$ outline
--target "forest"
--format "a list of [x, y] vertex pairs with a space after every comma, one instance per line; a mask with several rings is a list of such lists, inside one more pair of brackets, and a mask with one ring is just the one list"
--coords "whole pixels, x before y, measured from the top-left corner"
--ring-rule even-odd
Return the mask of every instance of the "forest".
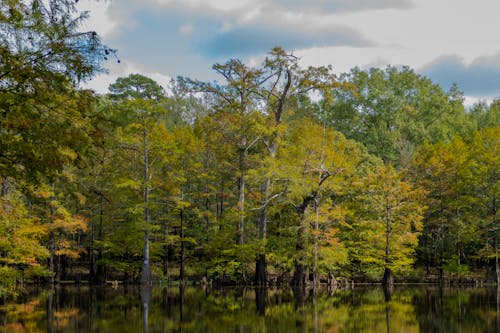
[[79, 84], [100, 72], [106, 61], [119, 61], [115, 50], [103, 45], [95, 32], [78, 30], [86, 15], [77, 11], [73, 0], [56, 0], [48, 7], [41, 1], [2, 1], [0, 15], [0, 295], [7, 295], [29, 283], [54, 284], [69, 281], [81, 283], [199, 283], [215, 285], [291, 285], [300, 287], [351, 282], [405, 282], [500, 283], [498, 255], [500, 142], [500, 100], [464, 107], [464, 95], [456, 85], [448, 91], [408, 67], [358, 69], [336, 76], [332, 67], [301, 67], [299, 58], [280, 47], [273, 48], [259, 65], [251, 66], [236, 58], [213, 66], [219, 80], [206, 82], [178, 76], [167, 88], [138, 73], [116, 79], [105, 95], [80, 88]]

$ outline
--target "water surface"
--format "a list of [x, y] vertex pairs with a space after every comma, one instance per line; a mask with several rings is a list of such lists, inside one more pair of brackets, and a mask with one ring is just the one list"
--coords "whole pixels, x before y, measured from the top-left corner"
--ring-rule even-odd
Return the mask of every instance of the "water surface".
[[0, 332], [220, 332], [423, 332], [500, 332], [500, 291], [496, 288], [441, 288], [437, 286], [397, 286], [392, 294], [376, 287], [299, 292], [291, 290], [245, 288], [239, 289], [205, 290], [201, 288], [155, 287], [151, 290], [120, 286], [115, 289], [109, 286], [100, 288], [71, 286], [57, 288], [53, 290], [32, 289], [22, 301], [0, 305]]

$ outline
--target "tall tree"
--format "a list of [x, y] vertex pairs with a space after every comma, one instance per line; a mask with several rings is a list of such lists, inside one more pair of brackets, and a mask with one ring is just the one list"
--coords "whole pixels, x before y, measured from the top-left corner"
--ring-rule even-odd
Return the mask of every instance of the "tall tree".
[[[319, 90], [336, 85], [335, 79], [329, 68], [323, 67], [312, 67], [305, 69], [299, 67], [297, 57], [285, 52], [282, 48], [276, 47], [271, 50], [268, 56], [259, 68], [250, 68], [237, 60], [231, 60], [224, 64], [216, 64], [213, 68], [226, 80], [227, 85], [223, 86], [184, 79], [180, 80], [190, 92], [205, 92], [213, 95], [217, 105], [241, 110], [256, 109], [268, 115], [268, 127], [272, 133], [263, 139], [269, 156], [274, 159], [278, 151], [280, 127], [289, 99], [293, 96], [304, 95], [313, 90]], [[262, 199], [260, 204], [259, 231], [259, 237], [263, 245], [261, 250], [257, 257], [255, 279], [256, 284], [262, 285], [267, 283], [265, 246], [267, 231], [268, 207], [272, 200], [279, 196], [279, 193], [272, 193], [273, 176], [269, 175], [262, 184]]]
[[165, 89], [152, 79], [140, 74], [131, 74], [128, 76], [119, 78], [109, 86], [109, 90], [111, 93], [113, 98], [123, 100], [127, 100], [142, 99], [158, 101], [165, 97]]
[[465, 250], [477, 241], [476, 237], [479, 235], [478, 225], [479, 221], [472, 212], [472, 207], [474, 195], [470, 190], [471, 173], [473, 160], [468, 145], [461, 137], [457, 136], [449, 144], [439, 143], [432, 145], [423, 145], [415, 159], [414, 166], [415, 178], [420, 186], [427, 190], [426, 203], [427, 209], [424, 222], [424, 231], [421, 237], [421, 260], [426, 266], [428, 275], [432, 266], [438, 267], [440, 278], [443, 278], [444, 272], [457, 273], [468, 269]]
[[142, 161], [140, 162], [141, 168], [140, 185], [142, 192], [142, 203], [144, 218], [144, 252], [142, 269], [141, 274], [141, 283], [148, 285], [152, 284], [152, 278], [150, 258], [150, 246], [149, 242], [150, 234], [150, 221], [151, 217], [150, 204], [150, 197], [152, 177], [151, 165], [153, 164], [151, 147], [155, 144], [151, 141], [153, 135], [165, 130], [165, 127], [161, 125], [156, 121], [159, 114], [162, 110], [156, 102], [162, 98], [164, 92], [162, 87], [152, 80], [144, 76], [136, 74], [133, 74], [126, 78], [120, 78], [114, 83], [110, 85], [109, 89], [113, 94], [112, 96], [121, 102], [121, 106], [125, 112], [124, 116], [127, 122], [124, 129], [128, 135], [122, 147], [129, 148], [140, 154]]
[[422, 221], [424, 208], [423, 201], [425, 193], [423, 189], [413, 186], [410, 182], [403, 180], [403, 173], [398, 171], [390, 164], [381, 166], [369, 173], [367, 178], [359, 182], [361, 193], [358, 199], [356, 217], [353, 227], [360, 236], [360, 241], [357, 245], [361, 251], [356, 259], [361, 262], [383, 268], [384, 272], [382, 283], [389, 286], [394, 283], [394, 272], [403, 271], [411, 266], [415, 259], [415, 250], [418, 243], [418, 236], [422, 228]]
[[[35, 216], [26, 206], [24, 202], [24, 198], [18, 190], [11, 190], [9, 194], [0, 196], [0, 263], [2, 275], [2, 281], [0, 281], [0, 295], [4, 296], [14, 288], [17, 280], [22, 283], [22, 275], [32, 270], [43, 276], [46, 271], [43, 267], [42, 264], [49, 255], [47, 248], [43, 246], [42, 241], [47, 235], [47, 230], [40, 219]], [[9, 275], [15, 277], [9, 280]], [[36, 277], [37, 273], [31, 276]]]
[[48, 265], [51, 281], [53, 283], [61, 281], [62, 267], [62, 258], [77, 259], [84, 250], [82, 246], [75, 241], [77, 235], [87, 230], [87, 220], [84, 216], [72, 213], [69, 207], [69, 203], [65, 200], [67, 196], [67, 192], [61, 187], [65, 185], [65, 180], [61, 176], [56, 184], [55, 180], [51, 185], [41, 185], [33, 192], [32, 199], [37, 205], [31, 209], [37, 211], [44, 224], [47, 231], [46, 245], [49, 251]]
[[85, 119], [92, 97], [89, 92], [75, 91], [75, 87], [78, 81], [90, 78], [98, 70], [106, 55], [115, 52], [101, 44], [95, 31], [83, 32], [78, 29], [87, 17], [87, 13], [78, 13], [73, 0], [52, 0], [47, 2], [36, 0], [1, 1], [0, 8], [0, 120], [0, 126], [3, 130], [0, 134], [0, 177], [11, 176], [17, 178], [25, 177], [36, 178], [38, 172], [49, 172], [53, 170], [61, 170], [64, 164], [71, 161], [64, 152], [74, 151], [79, 155], [84, 153], [86, 146]]
[[[296, 245], [294, 250], [295, 268], [294, 278], [292, 282], [295, 286], [305, 286], [307, 269], [309, 268], [315, 284], [319, 284], [319, 265], [320, 245], [327, 240], [322, 237], [329, 235], [327, 243], [334, 244], [339, 244], [334, 235], [339, 221], [343, 219], [344, 210], [332, 203], [329, 198], [340, 196], [345, 190], [347, 180], [353, 173], [354, 169], [360, 158], [360, 146], [353, 141], [348, 140], [341, 134], [304, 118], [288, 124], [287, 132], [282, 136], [283, 145], [278, 155], [276, 163], [281, 180], [286, 180], [286, 195], [283, 199], [294, 207], [297, 215], [296, 221]], [[334, 260], [343, 258], [343, 249], [340, 245], [337, 249], [331, 249], [332, 253], [338, 250], [338, 256], [330, 255], [330, 266], [336, 266]], [[333, 270], [327, 273], [333, 274]]]
[[482, 252], [486, 258], [493, 262], [493, 270], [495, 283], [500, 286], [500, 272], [498, 246], [500, 234], [500, 220], [498, 215], [499, 205], [500, 181], [499, 177], [500, 163], [500, 127], [486, 128], [486, 129], [475, 133], [471, 145], [472, 154], [474, 161], [473, 168], [472, 186], [476, 199], [473, 208], [474, 212], [478, 215], [486, 241]]
[[456, 87], [447, 92], [443, 91], [441, 87], [430, 80], [417, 74], [408, 67], [398, 68], [389, 66], [385, 70], [374, 68], [365, 71], [355, 68], [341, 77], [341, 81], [350, 85], [352, 89], [338, 89], [334, 91], [335, 98], [327, 115], [329, 124], [349, 137], [365, 144], [369, 151], [387, 162], [391, 161], [395, 167], [408, 167], [417, 147], [425, 142], [436, 142], [440, 140], [451, 140], [456, 133], [462, 134], [471, 129], [463, 105], [463, 97]]

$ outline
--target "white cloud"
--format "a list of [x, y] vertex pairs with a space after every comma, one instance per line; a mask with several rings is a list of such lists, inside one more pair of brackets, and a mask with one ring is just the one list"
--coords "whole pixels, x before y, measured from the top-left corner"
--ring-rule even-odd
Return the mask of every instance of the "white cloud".
[[487, 98], [482, 97], [466, 96], [464, 102], [464, 106], [466, 107], [470, 107], [474, 106], [474, 105], [482, 102], [487, 104], [491, 104], [492, 101], [493, 103], [494, 98], [491, 97]]
[[110, 1], [104, 1], [87, 0], [83, 1], [78, 1], [78, 9], [82, 11], [88, 11], [90, 16], [88, 20], [84, 24], [82, 28], [85, 30], [93, 30], [97, 32], [102, 38], [106, 38], [116, 32], [119, 27], [121, 20], [116, 20], [109, 16], [108, 8], [110, 7]]
[[[87, 25], [93, 25], [111, 47], [117, 48], [122, 61], [135, 63], [137, 68], [148, 73], [161, 73], [172, 76], [180, 74], [202, 79], [212, 79], [210, 67], [214, 62], [223, 62], [230, 57], [245, 59], [260, 59], [272, 43], [283, 45], [302, 57], [303, 65], [325, 65], [332, 64], [336, 72], [346, 72], [355, 66], [362, 67], [393, 65], [407, 65], [423, 73], [430, 68], [430, 64], [446, 54], [460, 57], [463, 79], [468, 74], [472, 75], [475, 68], [500, 68], [499, 46], [496, 42], [496, 34], [500, 29], [500, 21], [496, 18], [500, 10], [500, 2], [496, 0], [461, 1], [449, 0], [255, 0], [127, 0], [99, 1], [81, 0], [92, 9], [92, 19]], [[460, 86], [468, 96], [489, 96], [493, 90], [484, 90], [487, 86], [471, 82], [470, 86]], [[427, 73], [435, 80], [447, 80], [440, 71], [440, 76], [432, 77], [432, 72]]]
[[185, 24], [180, 27], [180, 30], [181, 34], [185, 35], [189, 35], [193, 33], [195, 29], [195, 27], [191, 24]]
[[283, 10], [318, 14], [331, 13], [360, 12], [376, 10], [393, 9], [409, 9], [413, 7], [413, 0], [310, 0], [306, 1], [302, 0], [264, 0], [271, 7], [275, 6]]

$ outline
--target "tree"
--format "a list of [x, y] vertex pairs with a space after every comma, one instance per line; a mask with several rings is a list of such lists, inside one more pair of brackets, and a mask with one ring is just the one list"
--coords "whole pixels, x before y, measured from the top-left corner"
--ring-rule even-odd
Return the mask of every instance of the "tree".
[[55, 170], [62, 170], [63, 165], [74, 160], [69, 157], [68, 152], [75, 152], [77, 157], [85, 153], [87, 145], [85, 117], [93, 98], [91, 92], [75, 91], [75, 87], [78, 81], [90, 78], [98, 70], [106, 55], [114, 52], [100, 43], [96, 32], [80, 32], [79, 27], [87, 17], [87, 13], [78, 13], [73, 0], [52, 0], [47, 3], [39, 0], [13, 0], [0, 3], [0, 54], [2, 60], [0, 66], [0, 126], [3, 130], [0, 134], [0, 178], [9, 176], [19, 179], [36, 179], [39, 171], [45, 173]]
[[[149, 243], [150, 231], [150, 197], [152, 177], [152, 148], [156, 143], [152, 141], [154, 135], [160, 135], [166, 128], [157, 122], [157, 116], [163, 111], [156, 102], [163, 96], [163, 89], [157, 83], [150, 79], [141, 75], [135, 74], [125, 78], [119, 78], [115, 83], [110, 85], [109, 89], [120, 102], [119, 106], [123, 109], [124, 122], [123, 132], [118, 134], [123, 136], [124, 141], [122, 145], [126, 150], [130, 149], [140, 154], [142, 161], [138, 163], [141, 165], [140, 187], [142, 191], [142, 203], [144, 218], [144, 249], [143, 264], [141, 274], [141, 283], [147, 285], [152, 284], [152, 277], [150, 259], [150, 247]], [[132, 187], [135, 187], [137, 181], [130, 179]]]
[[119, 163], [117, 156], [117, 143], [119, 139], [115, 137], [116, 128], [120, 125], [119, 113], [106, 96], [101, 96], [96, 103], [91, 121], [92, 130], [90, 136], [93, 143], [88, 157], [85, 161], [85, 168], [77, 168], [78, 190], [85, 199], [81, 209], [89, 219], [89, 231], [87, 235], [87, 251], [89, 266], [89, 282], [98, 284], [104, 283], [106, 279], [105, 253], [112, 247], [110, 241], [113, 231], [120, 228], [112, 223], [112, 217], [118, 210], [116, 202], [120, 202], [121, 193], [116, 187], [119, 171], [116, 167]]
[[[2, 191], [2, 197], [8, 197], [10, 193], [22, 190], [25, 197], [19, 196], [19, 203], [29, 207], [31, 221], [48, 221], [42, 205], [32, 206], [32, 195], [48, 184], [56, 182], [63, 172], [72, 165], [83, 167], [92, 143], [90, 136], [91, 128], [89, 121], [95, 96], [89, 91], [77, 90], [78, 83], [89, 78], [102, 69], [101, 64], [110, 56], [114, 56], [115, 51], [103, 45], [94, 31], [81, 31], [81, 25], [88, 16], [77, 11], [74, 0], [15, 0], [0, 2], [0, 126], [0, 178], [8, 191]], [[81, 223], [82, 229], [85, 223], [63, 205], [56, 205], [53, 223], [47, 223], [45, 227], [65, 221], [50, 233], [63, 233], [61, 240], [68, 241], [71, 236], [66, 233], [73, 223]], [[72, 248], [74, 244], [64, 243], [51, 251], [52, 259], [56, 252], [65, 257], [76, 254], [78, 247]], [[34, 212], [39, 212], [40, 216], [35, 216]]]
[[472, 208], [478, 218], [481, 222], [481, 228], [485, 237], [484, 247], [481, 252], [485, 257], [493, 262], [493, 266], [494, 280], [497, 285], [500, 284], [500, 272], [498, 248], [498, 241], [500, 224], [498, 213], [500, 186], [499, 172], [500, 168], [500, 127], [495, 127], [486, 129], [475, 133], [471, 145], [471, 152], [474, 162], [472, 169], [472, 186], [474, 195], [476, 199]]
[[431, 266], [439, 266], [439, 275], [442, 280], [444, 271], [460, 274], [468, 270], [467, 264], [472, 262], [470, 256], [470, 250], [478, 240], [479, 230], [479, 220], [472, 209], [475, 195], [471, 190], [472, 165], [474, 158], [470, 152], [470, 146], [458, 135], [449, 144], [439, 143], [432, 145], [423, 145], [415, 159], [413, 168], [414, 176], [420, 186], [427, 190], [426, 203], [427, 208], [424, 221], [424, 229], [421, 239], [421, 261], [425, 264], [429, 275]]
[[158, 101], [165, 97], [165, 91], [157, 82], [141, 74], [131, 74], [127, 77], [121, 77], [116, 80], [117, 81], [109, 86], [109, 90], [113, 98], [121, 100], [127, 100], [142, 99]]
[[471, 121], [474, 125], [474, 130], [478, 131], [485, 128], [496, 127], [500, 126], [500, 100], [496, 99], [489, 105], [483, 102], [479, 102], [472, 107], [469, 113], [469, 117], [471, 118]]
[[[2, 281], [0, 281], [0, 295], [4, 296], [10, 292], [15, 286], [17, 280], [23, 283], [23, 274], [31, 272], [33, 277], [45, 274], [46, 270], [42, 266], [43, 261], [49, 256], [49, 252], [42, 244], [42, 240], [47, 234], [47, 230], [40, 219], [31, 214], [29, 210], [24, 203], [23, 197], [20, 192], [16, 190], [12, 190], [9, 194], [0, 196], [0, 262], [2, 277]], [[9, 276], [14, 277], [9, 280]]]
[[[293, 206], [296, 212], [295, 225], [296, 230], [294, 254], [293, 254], [295, 270], [292, 285], [299, 287], [305, 286], [306, 272], [309, 267], [315, 284], [319, 284], [319, 271], [320, 259], [326, 260], [330, 258], [331, 262], [322, 261], [322, 266], [331, 267], [346, 259], [344, 250], [335, 234], [339, 224], [344, 218], [345, 211], [331, 199], [341, 196], [347, 184], [347, 179], [353, 174], [355, 167], [359, 162], [360, 154], [359, 146], [355, 142], [348, 140], [341, 134], [304, 118], [288, 124], [287, 132], [282, 136], [283, 143], [276, 160], [277, 175], [285, 182], [286, 195], [280, 200]], [[336, 249], [330, 248], [329, 258], [325, 258], [326, 250], [321, 244], [338, 245]], [[329, 270], [328, 274], [332, 276], [334, 272]]]
[[61, 260], [63, 257], [73, 259], [78, 258], [84, 249], [75, 240], [74, 236], [87, 230], [87, 219], [80, 215], [74, 214], [67, 208], [68, 204], [64, 200], [65, 195], [60, 187], [62, 184], [54, 182], [52, 185], [40, 185], [33, 193], [33, 200], [37, 203], [37, 207], [31, 209], [37, 211], [46, 229], [48, 238], [45, 242], [49, 251], [48, 266], [52, 284], [61, 281], [62, 265]]
[[443, 91], [441, 87], [430, 80], [417, 74], [408, 67], [398, 68], [389, 66], [385, 70], [374, 68], [365, 71], [355, 68], [348, 73], [341, 76], [340, 80], [352, 89], [337, 89], [333, 92], [334, 98], [327, 115], [329, 125], [345, 134], [347, 138], [354, 139], [362, 143], [367, 147], [369, 152], [378, 156], [386, 163], [390, 161], [397, 167], [408, 167], [418, 146], [426, 142], [436, 142], [440, 140], [451, 140], [456, 133], [462, 134], [470, 130], [468, 119], [463, 106], [463, 97], [460, 91], [455, 86], [447, 93]]
[[[274, 47], [261, 66], [257, 68], [250, 68], [237, 60], [231, 60], [224, 64], [214, 64], [214, 70], [222, 76], [227, 83], [226, 86], [202, 82], [181, 78], [180, 83], [193, 93], [200, 92], [211, 94], [218, 108], [225, 107], [243, 111], [254, 109], [268, 115], [268, 127], [271, 133], [262, 140], [267, 149], [267, 155], [274, 159], [278, 152], [280, 129], [287, 103], [293, 96], [305, 95], [310, 91], [330, 88], [336, 84], [331, 68], [323, 67], [312, 67], [305, 69], [299, 67], [297, 57], [287, 53], [281, 47]], [[267, 232], [268, 206], [280, 193], [271, 193], [273, 178], [270, 174], [264, 181], [261, 188], [262, 198], [260, 205], [259, 230], [259, 239], [263, 245], [256, 261], [255, 283], [261, 285], [267, 284], [265, 245]]]
[[418, 236], [422, 228], [422, 221], [424, 209], [423, 202], [425, 191], [404, 180], [403, 173], [398, 171], [390, 164], [378, 167], [359, 183], [361, 194], [358, 199], [354, 228], [360, 237], [357, 243], [359, 254], [355, 259], [370, 265], [374, 264], [384, 269], [383, 284], [389, 286], [394, 283], [394, 272], [403, 271], [413, 264], [415, 257], [415, 250], [418, 243]]

